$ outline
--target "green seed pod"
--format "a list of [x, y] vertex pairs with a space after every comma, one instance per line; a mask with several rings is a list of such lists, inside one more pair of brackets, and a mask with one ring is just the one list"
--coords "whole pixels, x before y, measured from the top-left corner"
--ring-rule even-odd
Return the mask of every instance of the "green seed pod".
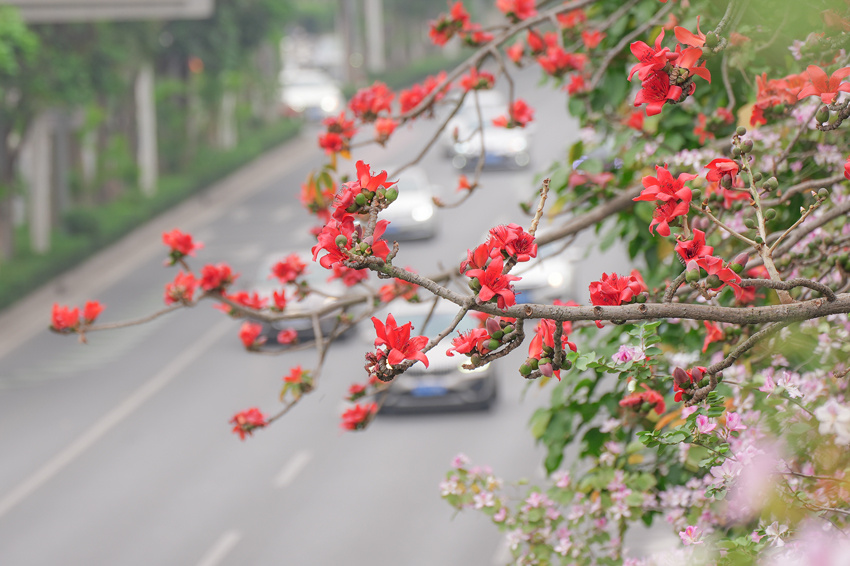
[[747, 133], [747, 129], [745, 127], [741, 126], [740, 126], [736, 128], [736, 133], [738, 136], [742, 136], [746, 134]]
[[771, 208], [766, 210], [764, 216], [766, 220], [770, 221], [776, 218], [777, 214], [776, 210]]
[[359, 208], [357, 204], [355, 203], [353, 203], [347, 207], [346, 210], [347, 212], [352, 213], [356, 212], [358, 209]]
[[529, 358], [526, 362], [532, 369], [533, 370], [537, 370], [539, 366], [539, 360], [535, 358]]
[[478, 279], [477, 278], [473, 278], [469, 281], [468, 285], [472, 290], [477, 292], [481, 289], [481, 285]]
[[637, 295], [636, 294], [635, 300], [636, 298], [637, 303], [642, 304], [646, 302], [647, 298], [646, 294], [645, 293], [641, 293]]
[[361, 192], [356, 195], [354, 200], [357, 205], [361, 207], [365, 205], [366, 205], [367, 201], [366, 196]]
[[705, 43], [709, 48], [713, 48], [717, 46], [719, 42], [719, 38], [717, 36], [713, 31], [710, 31], [705, 34]]
[[565, 370], [570, 370], [572, 367], [572, 362], [568, 360], [565, 359], [561, 364], [561, 368]]
[[721, 178], [720, 183], [723, 188], [730, 189], [732, 188], [732, 179], [730, 175], [723, 175]]
[[487, 341], [486, 346], [488, 350], [494, 350], [498, 349], [501, 344], [499, 340], [494, 339], [490, 339], [492, 340]]
[[[501, 341], [504, 335], [504, 331], [496, 331], [491, 334], [491, 338], [495, 340]], [[495, 348], [490, 348], [493, 349]]]
[[503, 330], [504, 334], [509, 334], [515, 331], [514, 327], [511, 325], [506, 325]]
[[825, 188], [820, 188], [817, 193], [819, 198], [822, 199], [827, 199], [829, 196], [829, 191]]
[[339, 247], [344, 247], [347, 245], [348, 241], [347, 237], [341, 234], [335, 238], [335, 244]]
[[698, 386], [700, 387], [704, 387], [708, 385], [710, 381], [708, 377], [706, 377], [699, 381]]
[[741, 154], [741, 149], [737, 146], [733, 146], [731, 149], [731, 153], [733, 157], [739, 157]]
[[763, 177], [761, 172], [756, 172], [754, 173], [753, 174], [753, 180], [754, 182], [758, 182], [762, 180], [762, 176]]
[[700, 200], [702, 194], [700, 189], [694, 189], [690, 192], [692, 192], [692, 199], [696, 201]]
[[744, 266], [736, 263], [732, 263], [731, 265], [730, 263], [730, 267], [736, 274], [740, 274], [744, 269]]
[[756, 224], [753, 218], [747, 218], [744, 220], [744, 224], [747, 228], [751, 229], [755, 229], [756, 228]]
[[375, 192], [373, 191], [366, 191], [365, 193], [367, 200], [371, 202], [375, 195]]
[[706, 286], [712, 289], [719, 287], [722, 283], [721, 279], [715, 274], [711, 274], [706, 278], [705, 283], [706, 281]]
[[651, 404], [645, 401], [641, 404], [640, 408], [640, 412], [644, 413], [648, 413], [652, 408]]
[[686, 271], [686, 281], [690, 283], [696, 282], [700, 280], [700, 274], [698, 270], [690, 270]]
[[551, 356], [554, 352], [554, 348], [547, 346], [549, 345], [543, 345], [542, 347], [543, 353], [547, 355], [547, 356]]
[[519, 372], [523, 377], [527, 377], [531, 372], [532, 371], [531, 367], [527, 363], [523, 363], [519, 368]]
[[816, 113], [815, 117], [818, 123], [822, 123], [827, 122], [830, 116], [829, 109], [825, 105], [820, 107]]
[[547, 357], [544, 357], [539, 360], [538, 364], [541, 365], [547, 364], [551, 364], [551, 359]]
[[757, 244], [763, 244], [764, 242], [763, 238], [760, 236], [756, 236], [754, 239]]
[[398, 190], [394, 187], [392, 187], [386, 191], [385, 196], [387, 201], [389, 202], [393, 202], [397, 199], [399, 195]]
[[770, 177], [767, 181], [767, 182], [771, 189], [775, 189], [778, 188], [778, 180], [774, 177]]
[[751, 152], [752, 151], [754, 146], [753, 141], [748, 139], [749, 140], [745, 140], [742, 144], [742, 152], [747, 153]]
[[481, 362], [481, 356], [477, 354], [473, 354], [470, 358], [471, 363], [476, 366], [479, 366]]

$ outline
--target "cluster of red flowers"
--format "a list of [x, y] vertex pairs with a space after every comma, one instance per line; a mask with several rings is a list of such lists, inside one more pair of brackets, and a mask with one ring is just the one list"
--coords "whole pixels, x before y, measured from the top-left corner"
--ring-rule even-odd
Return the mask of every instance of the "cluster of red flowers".
[[371, 403], [363, 406], [357, 404], [343, 413], [341, 425], [344, 430], [360, 430], [365, 429], [377, 413], [378, 407], [376, 403]]
[[[336, 188], [329, 174], [324, 173], [321, 175], [316, 175], [310, 174], [306, 182], [302, 184], [299, 199], [301, 203], [310, 213], [314, 214], [325, 223], [330, 215], [328, 208], [333, 201], [334, 196], [336, 192]], [[323, 180], [327, 181], [327, 185], [323, 187], [322, 182]]]
[[537, 11], [535, 7], [535, 0], [496, 0], [496, 7], [508, 17], [517, 22], [537, 15]]
[[246, 349], [250, 351], [258, 350], [266, 341], [265, 337], [261, 336], [263, 328], [261, 324], [245, 321], [240, 328], [239, 337]]
[[366, 384], [358, 383], [353, 383], [349, 388], [347, 397], [345, 398], [347, 401], [354, 402], [368, 395], [371, 395], [387, 387], [385, 383], [379, 380], [375, 375], [371, 375], [367, 383]]
[[429, 76], [420, 84], [415, 84], [407, 90], [400, 91], [399, 96], [400, 111], [405, 114], [417, 106], [440, 85], [445, 83], [439, 91], [435, 96], [434, 100], [438, 101], [443, 98], [445, 94], [450, 87], [451, 83], [446, 83], [446, 71], [441, 71], [437, 76]]
[[471, 278], [470, 286], [477, 291], [479, 300], [485, 302], [496, 299], [498, 307], [503, 309], [517, 303], [511, 282], [521, 278], [504, 273], [504, 260], [511, 258], [519, 262], [526, 261], [537, 256], [537, 247], [533, 237], [521, 227], [515, 224], [491, 228], [489, 240], [474, 250], [468, 250], [466, 259], [460, 264], [460, 272]]
[[495, 126], [508, 128], [519, 127], [524, 127], [533, 119], [534, 111], [522, 98], [517, 98], [509, 108], [509, 116], [499, 116], [491, 121]]
[[284, 375], [283, 380], [284, 384], [280, 394], [281, 401], [286, 397], [287, 393], [291, 394], [296, 401], [304, 394], [312, 390], [313, 383], [311, 374], [298, 365], [290, 369], [290, 374]]
[[306, 268], [306, 264], [302, 261], [297, 253], [292, 253], [284, 259], [274, 264], [271, 269], [271, 274], [269, 278], [275, 277], [283, 284], [292, 283], [298, 277], [303, 274]]
[[707, 368], [702, 366], [697, 366], [688, 371], [678, 367], [674, 368], [672, 375], [674, 383], [675, 394], [674, 399], [677, 402], [681, 402], [687, 391], [691, 389], [694, 385], [698, 385], [703, 378]]
[[371, 122], [376, 120], [382, 112], [389, 112], [395, 95], [383, 82], [375, 82], [373, 85], [359, 90], [349, 101], [349, 106], [355, 117], [366, 123]]
[[369, 278], [369, 271], [364, 269], [354, 269], [341, 264], [335, 264], [332, 269], [332, 274], [326, 281], [331, 281], [337, 279], [341, 280], [346, 287], [352, 287]]
[[[556, 367], [550, 357], [554, 354], [555, 332], [558, 322], [548, 319], [541, 319], [535, 328], [535, 333], [529, 344], [527, 364], [532, 364], [530, 369], [538, 368], [545, 377], [555, 376], [560, 381], [560, 369], [569, 369], [569, 365]], [[576, 352], [577, 348], [575, 344], [569, 340], [569, 335], [572, 331], [572, 324], [568, 321], [561, 323], [560, 349], [564, 351], [569, 350]], [[576, 302], [570, 301], [566, 303], [556, 300], [553, 304], [561, 306], [578, 306]]]
[[334, 206], [333, 218], [340, 220], [349, 214], [362, 214], [367, 213], [376, 194], [389, 203], [397, 197], [397, 189], [390, 190], [396, 182], [387, 181], [388, 173], [384, 171], [372, 176], [370, 165], [365, 163], [361, 160], [356, 162], [356, 179], [352, 182], [344, 184], [340, 192], [334, 199], [333, 208]]
[[51, 329], [58, 332], [75, 332], [80, 329], [81, 325], [86, 326], [91, 325], [105, 308], [102, 304], [97, 301], [87, 301], [83, 308], [82, 321], [79, 307], [71, 308], [67, 306], [54, 303], [52, 310], [51, 325]]
[[245, 439], [246, 435], [251, 436], [254, 429], [266, 427], [267, 423], [265, 415], [257, 408], [251, 408], [237, 413], [229, 422], [234, 425], [232, 432], [238, 434], [241, 440]]
[[318, 242], [312, 249], [313, 261], [317, 260], [318, 254], [322, 251], [328, 252], [319, 259], [320, 266], [331, 270], [334, 266], [347, 267], [343, 263], [351, 258], [350, 254], [361, 255], [373, 255], [386, 260], [390, 250], [388, 244], [379, 238], [383, 235], [389, 222], [385, 220], [379, 220], [376, 225], [372, 237], [362, 239], [362, 227], [354, 224], [354, 217], [346, 213], [340, 220], [333, 218], [325, 225], [317, 237]]
[[665, 102], [679, 103], [695, 91], [696, 86], [693, 82], [693, 77], [698, 76], [710, 82], [710, 73], [705, 67], [705, 63], [699, 64], [702, 57], [702, 47], [706, 38], [701, 32], [694, 34], [680, 27], [675, 28], [677, 40], [688, 47], [683, 49], [678, 43], [674, 51], [661, 46], [664, 36], [664, 30], [659, 34], [653, 47], [641, 41], [631, 43], [631, 52], [639, 61], [628, 74], [630, 81], [636, 72], [642, 83], [641, 89], [636, 95], [634, 106], [646, 105], [646, 112], [648, 116], [659, 114]]
[[479, 72], [477, 68], [472, 67], [469, 72], [460, 79], [459, 83], [465, 92], [472, 90], [485, 90], [492, 89], [496, 80], [492, 73], [484, 71]]
[[178, 302], [185, 303], [191, 303], [193, 299], [195, 291], [199, 284], [199, 280], [195, 277], [193, 273], [180, 271], [175, 277], [173, 281], [165, 285], [164, 298], [165, 305], [170, 305]]
[[354, 126], [354, 120], [347, 120], [343, 111], [339, 116], [326, 118], [322, 123], [327, 127], [327, 131], [319, 136], [319, 146], [329, 155], [347, 152], [352, 138], [356, 134], [357, 130]]
[[181, 232], [178, 228], [171, 231], [162, 233], [162, 242], [170, 249], [169, 254], [170, 260], [166, 262], [166, 265], [173, 265], [186, 256], [193, 256], [195, 251], [201, 249], [204, 245], [200, 242], [195, 242], [190, 234]]
[[445, 45], [454, 35], [458, 35], [468, 46], [475, 47], [493, 39], [493, 34], [483, 31], [480, 24], [471, 22], [470, 18], [461, 1], [456, 1], [450, 8], [449, 14], [443, 14], [435, 21], [430, 24], [429, 35], [434, 44], [440, 46]]
[[[592, 305], [607, 306], [616, 306], [640, 300], [648, 290], [639, 272], [634, 269], [629, 276], [619, 276], [615, 273], [602, 275], [601, 280], [590, 283], [589, 288]], [[602, 328], [602, 324], [596, 320], [597, 327]]]
[[666, 406], [663, 395], [656, 391], [649, 389], [645, 384], [641, 384], [645, 391], [637, 391], [620, 400], [619, 404], [621, 407], [630, 408], [636, 411], [640, 411], [644, 409], [644, 403], [650, 406], [659, 415], [664, 414]]
[[485, 315], [483, 326], [458, 334], [452, 341], [452, 347], [445, 352], [449, 356], [454, 356], [453, 352], [466, 355], [472, 359], [474, 365], [478, 365], [481, 356], [495, 350], [512, 338], [510, 334], [514, 332], [515, 319], [506, 317], [489, 317]]
[[[378, 349], [375, 356], [378, 361], [385, 359], [388, 366], [395, 366], [406, 360], [421, 361], [427, 368], [430, 362], [421, 350], [428, 344], [428, 338], [424, 336], [411, 337], [412, 323], [409, 322], [399, 327], [391, 313], [387, 315], [386, 324], [376, 317], [371, 317], [376, 331], [375, 345]], [[380, 349], [383, 345], [384, 349]]]
[[211, 264], [203, 266], [201, 273], [200, 286], [204, 291], [211, 292], [222, 292], [238, 278], [239, 274], [234, 274], [228, 264], [224, 263], [220, 263], [215, 265]]
[[571, 53], [567, 52], [559, 45], [551, 45], [546, 48], [544, 52], [536, 57], [536, 60], [543, 70], [543, 71], [552, 76], [559, 77], [572, 70], [582, 71], [587, 63], [587, 56], [580, 53]]
[[656, 166], [657, 176], [644, 176], [642, 182], [644, 189], [639, 196], [634, 198], [635, 201], [655, 201], [657, 205], [649, 229], [652, 233], [655, 226], [659, 235], [666, 236], [670, 235], [669, 223], [677, 217], [687, 215], [692, 198], [691, 188], [684, 186], [684, 182], [694, 179], [696, 175], [684, 173], [680, 174], [678, 178], [674, 178], [666, 167]]
[[[257, 292], [250, 293], [243, 290], [232, 294], [222, 293], [223, 297], [243, 307], [261, 311], [268, 303], [268, 298], [260, 297]], [[239, 312], [229, 305], [225, 303], [219, 303], [214, 307], [232, 316], [240, 314]], [[282, 304], [285, 308], [285, 297]], [[283, 308], [278, 309], [283, 311]]]
[[388, 302], [398, 297], [410, 302], [414, 302], [418, 301], [418, 285], [410, 283], [401, 279], [396, 278], [392, 283], [382, 286], [378, 291], [378, 298], [383, 302]]
[[750, 119], [750, 125], [767, 124], [765, 112], [778, 107], [781, 111], [786, 106], [794, 105], [798, 101], [798, 96], [807, 79], [803, 74], [789, 75], [780, 79], [767, 79], [767, 73], [761, 75], [756, 77], [757, 95], [755, 104]]

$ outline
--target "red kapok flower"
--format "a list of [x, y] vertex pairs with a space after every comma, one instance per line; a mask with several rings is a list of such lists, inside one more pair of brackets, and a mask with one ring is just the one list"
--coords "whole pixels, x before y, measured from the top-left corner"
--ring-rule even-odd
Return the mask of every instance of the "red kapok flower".
[[87, 301], [84, 307], [83, 314], [83, 320], [85, 324], [92, 324], [103, 310], [106, 307], [97, 301]]
[[164, 299], [165, 305], [170, 305], [177, 302], [191, 302], [199, 282], [191, 272], [186, 273], [181, 270], [175, 277], [173, 281], [165, 285]]
[[850, 156], [848, 156], [844, 166], [844, 175], [849, 181], [850, 179]]
[[67, 306], [61, 306], [57, 303], [54, 303], [52, 311], [52, 319], [51, 327], [58, 332], [74, 330], [79, 326], [80, 320], [80, 315], [79, 308], [75, 307], [71, 309]]
[[706, 175], [706, 180], [710, 182], [719, 182], [725, 176], [730, 176], [733, 185], [735, 183], [735, 179], [739, 169], [738, 163], [733, 160], [726, 158], [718, 158], [713, 160], [707, 165], [704, 167], [710, 170]]
[[365, 269], [354, 269], [341, 264], [335, 264], [332, 269], [334, 273], [327, 279], [330, 281], [337, 279], [341, 280], [346, 287], [352, 287], [358, 283], [367, 279], [369, 275], [369, 271]]
[[725, 334], [722, 329], [718, 326], [714, 324], [707, 321], [703, 321], [704, 325], [706, 329], [707, 333], [702, 350], [704, 354], [707, 350], [709, 345], [713, 342], [719, 341], [725, 338]]
[[520, 277], [503, 273], [504, 263], [502, 257], [497, 257], [492, 259], [485, 269], [471, 269], [466, 271], [465, 275], [471, 278], [477, 278], [481, 287], [478, 293], [478, 299], [482, 302], [487, 302], [496, 296], [498, 308], [503, 309], [516, 304], [516, 300], [514, 290], [510, 282], [521, 279]]
[[276, 341], [280, 344], [285, 345], [291, 344], [297, 341], [297, 333], [294, 329], [291, 328], [282, 330], [278, 333], [276, 337]]
[[484, 345], [491, 339], [489, 331], [485, 328], [474, 328], [453, 338], [451, 347], [445, 352], [449, 356], [453, 356], [453, 351], [462, 354], [471, 355], [474, 353], [483, 354], [489, 351]]
[[588, 19], [583, 9], [576, 9], [571, 11], [557, 15], [557, 19], [561, 27], [569, 29], [574, 27], [579, 24], [584, 22]]
[[162, 236], [163, 243], [170, 248], [170, 256], [171, 260], [168, 264], [172, 265], [185, 256], [193, 256], [195, 251], [203, 248], [202, 242], [194, 242], [192, 237], [189, 233], [184, 233], [177, 229], [173, 229], [172, 231], [163, 233]]
[[254, 429], [265, 427], [268, 424], [264, 415], [258, 408], [251, 408], [237, 413], [229, 422], [235, 426], [231, 431], [239, 435], [241, 440], [244, 440], [246, 435], [251, 436]]
[[376, 119], [375, 124], [376, 140], [380, 143], [385, 143], [391, 136], [398, 124], [395, 120], [385, 117]]
[[[493, 251], [499, 252], [503, 252], [509, 257], [515, 257], [518, 262], [525, 262], [537, 256], [537, 245], [534, 241], [534, 237], [520, 226], [514, 223], [506, 225], [496, 226], [490, 230], [490, 239], [488, 243]], [[491, 251], [491, 256], [494, 255]]]
[[709, 256], [713, 253], [714, 247], [706, 245], [705, 237], [705, 233], [698, 229], [693, 229], [693, 239], [686, 241], [679, 241], [676, 246], [675, 249], [683, 263], [687, 263], [688, 261], [698, 259], [705, 256]]
[[652, 407], [659, 416], [664, 413], [666, 407], [663, 396], [658, 392], [648, 388], [645, 384], [641, 384], [645, 391], [637, 391], [622, 399], [618, 404], [622, 407], [632, 408], [636, 410], [640, 408], [645, 402], [652, 406]]
[[517, 127], [524, 127], [533, 119], [534, 111], [523, 99], [517, 98], [509, 110], [510, 119], [504, 116], [493, 119], [493, 124], [499, 127], [504, 127], [508, 128]]
[[495, 82], [495, 78], [492, 73], [484, 71], [479, 72], [477, 68], [472, 67], [469, 72], [460, 79], [459, 83], [462, 88], [467, 92], [471, 90], [483, 90], [492, 89]]
[[729, 267], [724, 265], [724, 260], [710, 255], [697, 259], [697, 264], [706, 271], [709, 276], [716, 275], [722, 283], [715, 287], [710, 287], [713, 289], [720, 289], [727, 284], [732, 288], [735, 293], [736, 298], [740, 299], [744, 290], [740, 287], [741, 278]]
[[525, 46], [522, 40], [520, 39], [512, 45], [505, 50], [506, 55], [516, 64], [519, 64], [524, 54], [525, 50]]
[[537, 14], [537, 10], [535, 8], [535, 0], [496, 0], [496, 7], [506, 15], [517, 21], [524, 20]]
[[615, 306], [630, 302], [635, 296], [644, 291], [645, 287], [634, 275], [620, 277], [615, 272], [610, 275], [604, 273], [599, 281], [592, 282], [589, 287], [591, 302], [594, 305], [607, 306]]
[[839, 92], [850, 92], [850, 83], [843, 83], [841, 82], [845, 77], [850, 76], [850, 67], [845, 67], [837, 70], [828, 77], [825, 71], [819, 67], [814, 65], [809, 65], [806, 72], [809, 78], [810, 83], [803, 87], [798, 94], [798, 100], [810, 96], [820, 96], [823, 104], [832, 104]]
[[625, 124], [627, 126], [637, 131], [642, 131], [644, 122], [644, 113], [637, 111], [631, 112], [629, 117]]
[[701, 32], [699, 24], [700, 16], [697, 16], [697, 35], [682, 27], [676, 26], [674, 29], [675, 36], [680, 43], [693, 47], [702, 47], [705, 43], [705, 35]]
[[225, 263], [220, 263], [216, 265], [209, 264], [202, 267], [200, 285], [203, 290], [210, 292], [219, 291], [223, 291], [239, 277], [239, 274], [234, 274], [229, 266]]
[[670, 84], [670, 78], [668, 74], [662, 71], [656, 71], [649, 75], [642, 83], [642, 87], [635, 97], [634, 106], [639, 106], [646, 103], [646, 113], [649, 117], [660, 113], [664, 104], [669, 100], [677, 102], [682, 95], [682, 88], [678, 86], [674, 86]]
[[297, 365], [290, 369], [290, 373], [283, 377], [284, 382], [298, 384], [303, 382], [304, 378], [308, 373], [307, 371], [303, 370], [301, 365]]
[[592, 49], [598, 46], [601, 41], [605, 38], [607, 34], [599, 30], [583, 30], [581, 33], [581, 37], [584, 44], [587, 49]]
[[241, 326], [239, 334], [240, 339], [247, 350], [257, 350], [265, 341], [265, 337], [260, 336], [262, 332], [262, 325], [257, 323], [246, 321]]
[[378, 408], [376, 403], [371, 403], [363, 406], [356, 404], [354, 407], [347, 410], [342, 414], [342, 421], [341, 425], [344, 430], [363, 430], [373, 418], [377, 412]]
[[567, 85], [566, 89], [569, 95], [573, 95], [580, 92], [584, 92], [586, 90], [587, 86], [584, 75], [577, 73], [570, 76], [570, 81]]
[[429, 362], [422, 350], [428, 342], [428, 338], [424, 336], [418, 336], [411, 338], [412, 323], [408, 322], [399, 328], [392, 314], [389, 314], [385, 324], [376, 317], [372, 317], [377, 336], [375, 346], [387, 346], [387, 363], [391, 366], [397, 365], [406, 359], [420, 361], [428, 368]]
[[691, 190], [683, 183], [694, 179], [697, 175], [682, 173], [674, 179], [666, 167], [656, 166], [657, 176], [644, 176], [641, 182], [645, 188], [638, 197], [634, 197], [634, 201], [657, 201], [657, 207], [649, 228], [651, 233], [657, 224], [657, 233], [665, 237], [670, 235], [669, 222], [678, 217], [688, 213], [692, 196]]
[[383, 82], [376, 82], [369, 87], [361, 89], [353, 96], [349, 102], [349, 107], [357, 118], [365, 122], [371, 122], [375, 120], [381, 112], [390, 111], [392, 101], [395, 95]]
[[662, 48], [661, 43], [664, 37], [663, 29], [656, 39], [654, 48], [641, 41], [634, 42], [629, 46], [632, 53], [640, 62], [633, 67], [628, 76], [630, 81], [636, 72], [640, 80], [644, 81], [652, 74], [658, 73], [665, 67], [671, 55], [674, 56], [667, 47]]
[[290, 283], [303, 273], [306, 267], [305, 263], [301, 261], [298, 253], [292, 253], [283, 260], [278, 262], [272, 266], [270, 278], [275, 277], [279, 279], [282, 284]]

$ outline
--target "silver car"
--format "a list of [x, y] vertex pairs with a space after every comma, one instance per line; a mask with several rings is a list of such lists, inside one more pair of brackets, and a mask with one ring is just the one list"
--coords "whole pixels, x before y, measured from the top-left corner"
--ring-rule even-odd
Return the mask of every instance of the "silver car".
[[[470, 361], [467, 356], [459, 354], [450, 357], [445, 353], [451, 345], [451, 338], [458, 335], [455, 331], [449, 337], [427, 353], [429, 364], [427, 369], [420, 361], [394, 380], [389, 388], [380, 394], [383, 402], [381, 413], [417, 412], [447, 410], [487, 410], [496, 402], [498, 389], [495, 369], [492, 364], [471, 370], [461, 367]], [[422, 326], [431, 310], [431, 301], [417, 304], [393, 304], [390, 310], [399, 326], [411, 321], [413, 325], [412, 335], [434, 336], [445, 329], [457, 313], [457, 306], [443, 303], [435, 310], [426, 326]], [[467, 315], [456, 328], [462, 332], [480, 325], [475, 317]], [[370, 340], [374, 340], [374, 330], [364, 326], [363, 332]], [[377, 317], [385, 319], [386, 313]]]
[[433, 200], [435, 193], [439, 191], [438, 187], [431, 185], [424, 170], [418, 167], [413, 167], [402, 171], [397, 184], [399, 196], [389, 207], [381, 212], [379, 218], [384, 219], [390, 222], [385, 233], [385, 239], [389, 241], [396, 240], [405, 240], [428, 239], [436, 235], [438, 228], [435, 206]]

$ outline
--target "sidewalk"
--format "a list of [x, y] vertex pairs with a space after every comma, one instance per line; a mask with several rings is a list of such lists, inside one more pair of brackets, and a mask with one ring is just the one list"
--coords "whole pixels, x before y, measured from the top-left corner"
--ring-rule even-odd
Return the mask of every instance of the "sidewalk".
[[160, 234], [176, 227], [191, 232], [228, 211], [237, 203], [251, 196], [277, 178], [286, 174], [318, 153], [313, 144], [306, 143], [303, 134], [267, 152], [250, 163], [140, 227], [79, 265], [38, 288], [0, 313], [0, 358], [49, 326], [52, 305], [56, 302], [71, 305], [81, 305], [121, 279], [137, 265], [159, 254], [165, 257]]

